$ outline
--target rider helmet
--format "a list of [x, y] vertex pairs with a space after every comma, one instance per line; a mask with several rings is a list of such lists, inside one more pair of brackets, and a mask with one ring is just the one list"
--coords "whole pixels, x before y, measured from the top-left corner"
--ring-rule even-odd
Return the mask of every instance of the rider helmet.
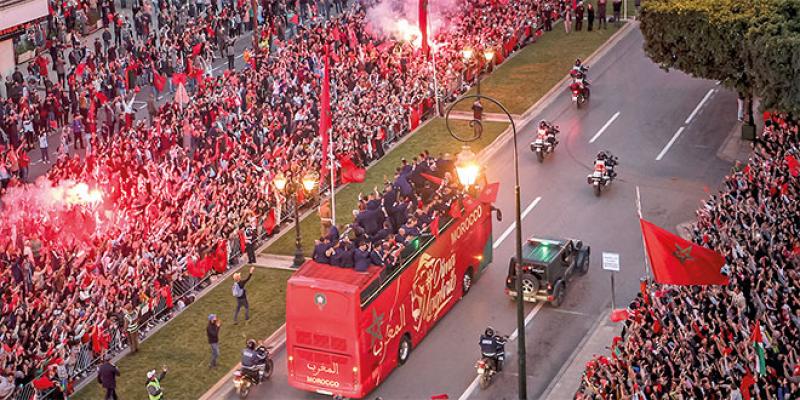
[[495, 336], [495, 333], [493, 328], [491, 327], [487, 327], [485, 330], [484, 335], [488, 337], [492, 337]]
[[253, 339], [248, 339], [247, 342], [247, 348], [251, 350], [254, 350], [256, 346], [256, 341]]
[[578, 67], [580, 67], [582, 63], [580, 58], [577, 58], [575, 62], [575, 66]]
[[547, 128], [547, 122], [544, 120], [542, 120], [539, 125], [540, 128], [543, 129]]

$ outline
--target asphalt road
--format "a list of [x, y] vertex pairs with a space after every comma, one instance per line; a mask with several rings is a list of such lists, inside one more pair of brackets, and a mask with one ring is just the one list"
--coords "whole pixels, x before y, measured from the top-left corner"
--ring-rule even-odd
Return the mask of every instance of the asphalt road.
[[[674, 232], [677, 224], [691, 220], [708, 187], [716, 187], [731, 165], [715, 156], [735, 124], [736, 96], [712, 82], [695, 79], [678, 72], [665, 73], [644, 56], [641, 35], [637, 29], [621, 40], [606, 56], [591, 65], [592, 97], [587, 107], [577, 110], [566, 90], [556, 93], [557, 97], [533, 122], [519, 128], [521, 189], [523, 211], [539, 198], [523, 220], [523, 235], [572, 237], [584, 240], [592, 249], [590, 272], [569, 282], [564, 303], [558, 310], [548, 305], [526, 305], [527, 325], [526, 333], [528, 398], [538, 399], [601, 313], [611, 306], [609, 273], [601, 269], [601, 251], [617, 252], [621, 257], [621, 269], [616, 278], [616, 297], [618, 304], [625, 304], [637, 294], [639, 280], [644, 274], [644, 257], [637, 216], [636, 187], [640, 188], [643, 217]], [[452, 399], [511, 399], [517, 397], [517, 341], [507, 344], [507, 367], [488, 390], [476, 389], [474, 364], [479, 355], [477, 339], [487, 324], [508, 335], [516, 330], [515, 304], [502, 293], [508, 262], [514, 251], [514, 235], [504, 235], [514, 220], [512, 144], [511, 140], [487, 162], [489, 180], [502, 182], [497, 204], [507, 218], [494, 226], [495, 262], [470, 292], [413, 351], [407, 364], [395, 370], [389, 378], [366, 398], [401, 399], [425, 399], [444, 393]], [[609, 149], [620, 158], [619, 179], [598, 199], [585, 179], [595, 154], [601, 149]], [[270, 380], [250, 393], [253, 399], [321, 399], [325, 397], [292, 389], [286, 382], [285, 351], [275, 356], [276, 371]], [[539, 118], [556, 121], [561, 129], [560, 143], [554, 155], [540, 165], [528, 147]], [[235, 399], [231, 392], [215, 397]]]

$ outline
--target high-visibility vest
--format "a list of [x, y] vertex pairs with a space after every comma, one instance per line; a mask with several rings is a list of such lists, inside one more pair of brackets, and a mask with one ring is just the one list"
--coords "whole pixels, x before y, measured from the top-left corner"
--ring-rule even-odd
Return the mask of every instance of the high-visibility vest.
[[[149, 400], [161, 400], [163, 394], [160, 390], [160, 384], [157, 378], [147, 383]], [[154, 387], [159, 390], [159, 394], [157, 395], [151, 395], [149, 389], [150, 387]]]

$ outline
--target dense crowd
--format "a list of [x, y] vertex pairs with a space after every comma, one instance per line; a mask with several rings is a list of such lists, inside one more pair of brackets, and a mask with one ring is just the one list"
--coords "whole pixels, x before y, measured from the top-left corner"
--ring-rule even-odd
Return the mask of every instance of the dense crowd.
[[[0, 384], [23, 385], [47, 369], [57, 391], [67, 390], [65, 383], [76, 370], [79, 347], [88, 344], [96, 358], [113, 346], [111, 332], [124, 329], [124, 315], [133, 307], [144, 321], [160, 301], [173, 308], [172, 287], [202, 262], [200, 273], [227, 268], [227, 241], [247, 226], [266, 226], [267, 214], [280, 215], [286, 199], [269, 184], [278, 171], [290, 176], [321, 168], [318, 98], [325, 46], [331, 51], [334, 149], [361, 167], [382, 156], [385, 144], [413, 129], [433, 102], [432, 64], [412, 44], [388, 38], [368, 21], [366, 9], [375, 1], [346, 5], [341, 1], [273, 2], [260, 14], [275, 39], [243, 69], [214, 77], [208, 67], [215, 51], [230, 52], [230, 35], [240, 33], [249, 2], [159, 2], [157, 12], [150, 4], [133, 0], [133, 24], [108, 1], [56, 3], [51, 22], [59, 33], [46, 54], [31, 63], [29, 79], [17, 70], [7, 83], [9, 97], [0, 102], [0, 178], [2, 201], [0, 233], [0, 300], [0, 366], [4, 372]], [[520, 4], [480, 0], [470, 0], [441, 17], [450, 23], [435, 36], [438, 79], [442, 98], [461, 92], [475, 75], [462, 60], [460, 48], [495, 48], [500, 56], [534, 39], [543, 22], [555, 19], [563, 1], [545, 0]], [[448, 183], [438, 189], [415, 183], [423, 192], [408, 192], [409, 173], [439, 163], [425, 154], [399, 170], [395, 200], [382, 202], [392, 221], [384, 242], [386, 260], [399, 253], [403, 242], [430, 223], [434, 209], [445, 207]], [[136, 120], [133, 105], [138, 88], [152, 82], [157, 87], [186, 85], [193, 96], [188, 102], [169, 101], [160, 107], [148, 103], [152, 121]], [[44, 162], [51, 162], [46, 136], [58, 134], [61, 140], [46, 177], [27, 185], [28, 148], [40, 147]], [[101, 25], [108, 24], [99, 41], [88, 45], [77, 38], [86, 31], [85, 12], [102, 8]], [[377, 243], [382, 233], [362, 218], [354, 227], [359, 243]], [[364, 210], [374, 209], [375, 194], [363, 199]], [[430, 200], [426, 209], [410, 204], [418, 197]], [[51, 83], [47, 66], [52, 64], [58, 78]], [[314, 16], [340, 10], [327, 20]], [[69, 65], [62, 59], [68, 48]], [[64, 201], [74, 191], [77, 198]]]
[[[587, 364], [582, 385], [575, 397], [583, 399], [751, 399], [800, 399], [800, 313], [800, 238], [800, 133], [797, 122], [785, 116], [767, 116], [765, 129], [755, 142], [754, 151], [747, 165], [737, 164], [725, 181], [725, 189], [710, 197], [697, 212], [697, 221], [691, 232], [694, 243], [714, 249], [725, 257], [731, 284], [726, 286], [692, 287], [656, 286], [637, 297], [629, 306], [630, 312], [621, 335], [613, 340], [611, 357], [599, 357]], [[764, 358], [759, 357], [757, 349], [762, 344], [765, 348]]]

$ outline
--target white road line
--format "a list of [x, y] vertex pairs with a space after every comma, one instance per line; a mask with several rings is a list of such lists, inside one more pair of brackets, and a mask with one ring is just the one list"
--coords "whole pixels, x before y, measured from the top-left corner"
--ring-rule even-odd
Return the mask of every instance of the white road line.
[[656, 158], [656, 161], [660, 161], [671, 147], [678, 138], [685, 128], [684, 127], [680, 127], [676, 133], [675, 133], [671, 139], [662, 150], [658, 155]]
[[589, 141], [589, 143], [594, 143], [596, 139], [600, 137], [609, 126], [619, 117], [620, 113], [618, 110], [606, 123]]
[[[500, 245], [514, 230], [516, 226], [516, 222], [513, 222], [493, 244], [493, 249], [497, 249]], [[525, 209], [521, 215], [521, 220], [525, 218], [536, 206], [541, 200], [541, 196], [539, 196]]]
[[[479, 378], [477, 375], [467, 388], [461, 395], [458, 400], [467, 400], [478, 387], [479, 383]], [[526, 327], [543, 306], [545, 302], [539, 302], [529, 313], [526, 317], [524, 323]], [[517, 339], [518, 333], [516, 329], [509, 337], [509, 341], [513, 341]], [[509, 354], [507, 352], [506, 360], [510, 359], [508, 358]]]
[[685, 124], [689, 124], [691, 121], [696, 115], [705, 103], [715, 91], [717, 89], [711, 88], [704, 97], [685, 121]]

